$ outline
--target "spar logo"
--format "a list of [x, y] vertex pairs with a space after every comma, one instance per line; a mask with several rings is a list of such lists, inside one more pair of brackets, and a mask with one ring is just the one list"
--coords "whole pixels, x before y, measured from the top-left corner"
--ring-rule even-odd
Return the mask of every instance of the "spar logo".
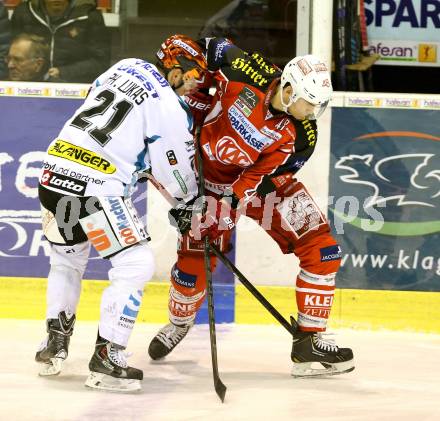
[[438, 15], [439, 11], [438, 6], [436, 1], [425, 0], [421, 1], [389, 0], [365, 0], [365, 9], [366, 25], [380, 28], [384, 27], [399, 28], [407, 30], [413, 28], [421, 28], [436, 29], [440, 28], [440, 21]]
[[343, 184], [341, 191], [356, 196], [364, 206], [359, 206], [359, 216], [352, 218], [335, 206], [331, 211], [348, 223], [362, 229], [366, 227], [371, 219], [365, 219], [362, 214], [371, 215], [378, 211], [383, 217], [383, 224], [375, 233], [396, 236], [418, 236], [440, 232], [440, 155], [438, 151], [440, 137], [418, 132], [390, 131], [367, 134], [355, 138], [350, 148], [350, 153], [337, 158], [334, 168], [338, 182]]

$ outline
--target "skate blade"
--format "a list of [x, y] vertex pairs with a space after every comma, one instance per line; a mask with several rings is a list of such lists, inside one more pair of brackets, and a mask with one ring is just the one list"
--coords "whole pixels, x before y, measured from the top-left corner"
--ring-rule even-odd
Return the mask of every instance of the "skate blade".
[[91, 371], [85, 383], [85, 386], [90, 388], [108, 391], [117, 392], [129, 393], [133, 392], [137, 392], [141, 390], [141, 385], [140, 380], [134, 379], [125, 379], [117, 378], [101, 373]]
[[60, 374], [64, 360], [63, 358], [56, 357], [50, 359], [50, 362], [46, 363], [45, 363], [44, 367], [40, 370], [39, 375], [44, 377], [49, 376], [54, 376]]
[[[343, 362], [330, 364], [331, 363], [317, 363], [313, 362], [297, 363], [293, 363], [293, 367], [291, 373], [294, 378], [310, 378], [325, 377], [347, 373], [353, 371], [355, 367], [353, 360]], [[319, 369], [314, 367], [315, 364], [320, 365]]]

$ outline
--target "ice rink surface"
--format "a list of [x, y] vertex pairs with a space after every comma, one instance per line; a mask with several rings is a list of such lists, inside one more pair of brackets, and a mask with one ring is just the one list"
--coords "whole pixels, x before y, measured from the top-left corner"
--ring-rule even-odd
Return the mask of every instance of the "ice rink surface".
[[338, 345], [353, 347], [357, 367], [353, 373], [322, 379], [295, 379], [290, 376], [290, 338], [281, 326], [218, 325], [217, 330], [218, 359], [222, 379], [228, 388], [225, 403], [221, 403], [213, 389], [208, 327], [204, 325], [195, 327], [167, 359], [160, 363], [152, 363], [147, 354], [148, 344], [160, 326], [151, 324], [139, 324], [135, 326], [128, 349], [134, 355], [129, 359], [130, 365], [144, 370], [143, 390], [136, 394], [120, 394], [91, 390], [84, 387], [96, 334], [97, 324], [92, 322], [77, 322], [68, 357], [61, 375], [51, 378], [38, 377], [39, 365], [34, 362], [35, 350], [45, 334], [44, 321], [4, 320], [0, 321], [2, 363], [0, 367], [0, 420], [171, 420], [175, 421], [194, 420], [266, 420], [280, 421], [285, 420], [417, 420], [440, 421], [440, 336], [410, 333], [339, 330], [335, 335]]

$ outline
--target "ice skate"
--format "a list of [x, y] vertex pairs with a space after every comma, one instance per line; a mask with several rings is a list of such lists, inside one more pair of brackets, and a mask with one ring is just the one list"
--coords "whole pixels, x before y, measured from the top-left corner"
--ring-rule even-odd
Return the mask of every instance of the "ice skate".
[[90, 373], [85, 383], [85, 386], [92, 388], [110, 391], [123, 392], [133, 392], [141, 390], [141, 384], [140, 382], [143, 378], [143, 371], [129, 366], [126, 360], [126, 356], [124, 352], [124, 348], [114, 343], [107, 341], [99, 336], [95, 347], [95, 351], [89, 363]]
[[58, 319], [47, 319], [47, 329], [48, 335], [41, 344], [36, 354], [35, 359], [37, 362], [45, 364], [44, 368], [39, 372], [39, 376], [50, 376], [57, 375], [61, 372], [63, 363], [68, 355], [68, 350], [71, 334], [72, 336], [75, 319], [75, 314], [68, 317], [64, 311], [59, 314]]
[[194, 322], [180, 326], [170, 323], [163, 327], [157, 334], [150, 343], [148, 350], [149, 355], [153, 360], [157, 360], [162, 359], [170, 353], [183, 339], [187, 334]]
[[331, 340], [325, 340], [320, 332], [302, 332], [298, 330], [298, 326], [294, 319], [291, 318], [294, 331], [291, 358], [293, 362], [293, 367], [291, 373], [293, 377], [319, 377], [347, 373], [354, 370], [353, 354], [351, 348], [340, 348]]

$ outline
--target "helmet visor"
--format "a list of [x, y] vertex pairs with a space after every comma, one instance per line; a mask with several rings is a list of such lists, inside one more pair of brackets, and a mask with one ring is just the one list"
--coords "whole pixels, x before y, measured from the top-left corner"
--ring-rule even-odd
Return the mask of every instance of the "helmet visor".
[[317, 119], [323, 114], [327, 107], [329, 103], [329, 99], [321, 104], [315, 105], [313, 112], [307, 115], [306, 118], [306, 119], [311, 120], [315, 120]]
[[204, 71], [198, 68], [194, 68], [185, 72], [185, 77], [194, 79], [197, 81], [203, 81], [203, 77]]

